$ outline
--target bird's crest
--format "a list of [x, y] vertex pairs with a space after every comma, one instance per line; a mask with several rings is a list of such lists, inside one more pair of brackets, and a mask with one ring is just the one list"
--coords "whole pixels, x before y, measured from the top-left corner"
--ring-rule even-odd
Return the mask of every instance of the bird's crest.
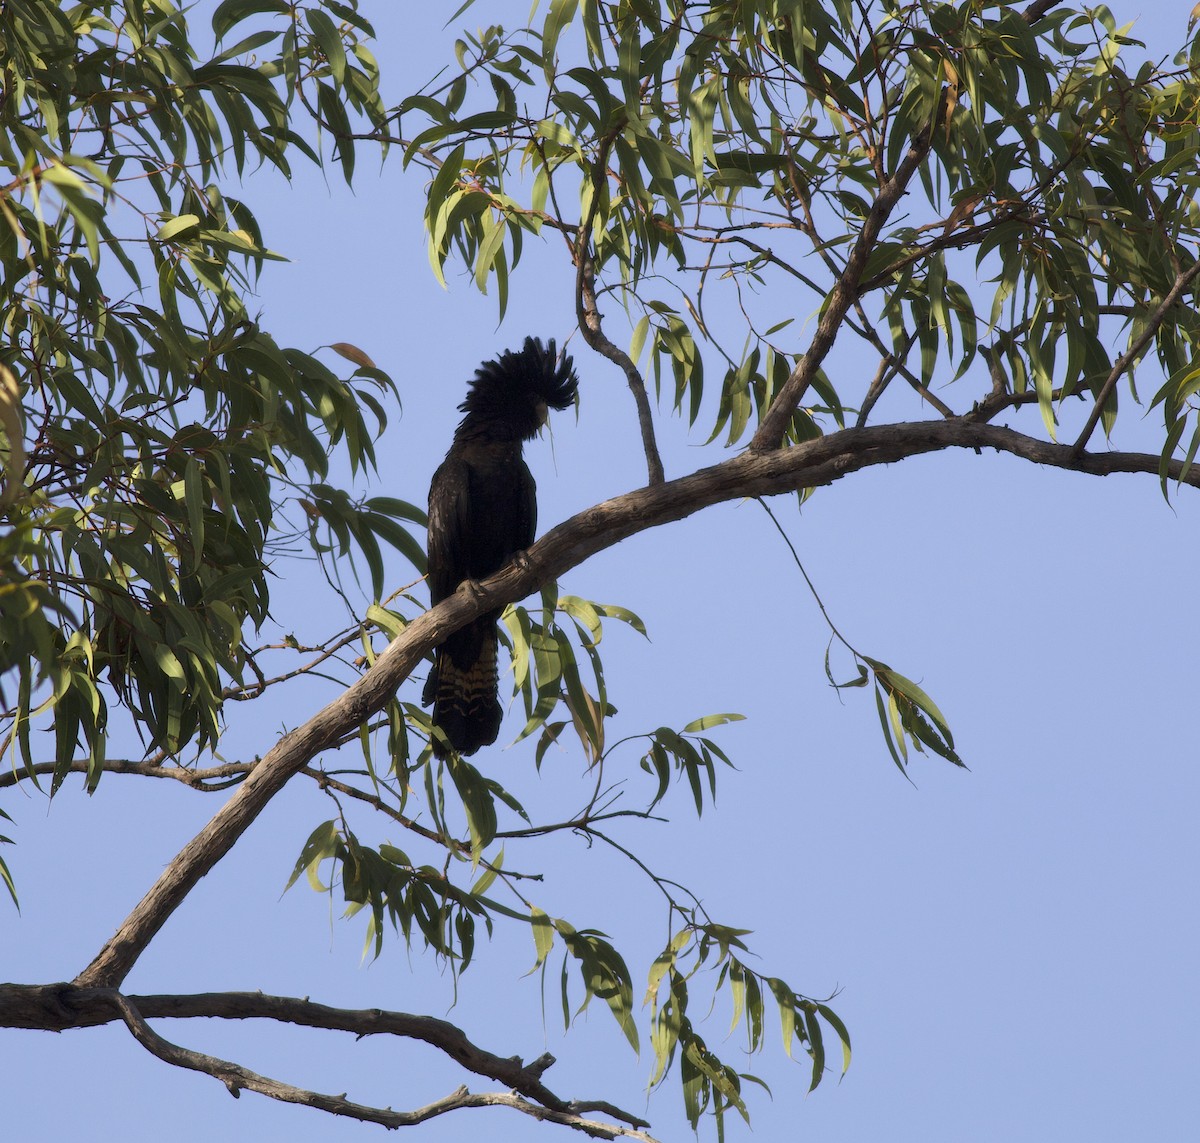
[[561, 411], [574, 402], [579, 384], [569, 355], [558, 356], [553, 338], [544, 347], [540, 339], [527, 337], [520, 351], [504, 351], [498, 358], [483, 363], [470, 383], [466, 399], [459, 407], [466, 415], [463, 421], [464, 429], [483, 422], [495, 427], [506, 424], [517, 436], [531, 438], [541, 426], [544, 410], [539, 410], [539, 404]]

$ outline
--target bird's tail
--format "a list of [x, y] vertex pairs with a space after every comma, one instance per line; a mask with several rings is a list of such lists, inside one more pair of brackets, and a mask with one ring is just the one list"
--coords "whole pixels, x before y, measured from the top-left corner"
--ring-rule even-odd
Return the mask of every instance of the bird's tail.
[[[494, 742], [499, 734], [502, 712], [498, 697], [497, 638], [494, 619], [489, 617], [484, 624], [473, 624], [452, 636], [435, 651], [434, 664], [426, 682], [423, 698], [425, 704], [433, 703], [432, 720], [459, 754], [469, 755]], [[436, 756], [443, 759], [448, 753], [444, 744], [434, 737], [433, 748]]]

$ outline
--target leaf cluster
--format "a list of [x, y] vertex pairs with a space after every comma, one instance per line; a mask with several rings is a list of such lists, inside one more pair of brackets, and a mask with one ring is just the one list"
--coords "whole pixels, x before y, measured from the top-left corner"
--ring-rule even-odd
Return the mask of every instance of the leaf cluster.
[[[229, 191], [237, 178], [264, 164], [289, 177], [293, 155], [321, 161], [302, 130], [311, 120], [299, 97], [336, 103], [341, 115], [383, 116], [374, 61], [360, 38], [371, 31], [352, 6], [222, 2], [211, 16], [215, 45], [207, 54], [186, 9], [173, 3], [86, 3], [63, 7], [17, 1], [0, 8], [0, 308], [6, 337], [0, 355], [0, 584], [5, 619], [0, 661], [0, 710], [27, 773], [36, 761], [29, 734], [40, 718], [54, 726], [57, 789], [80, 748], [89, 760], [89, 788], [102, 776], [113, 698], [129, 711], [148, 755], [216, 747], [227, 688], [244, 686], [257, 632], [270, 614], [270, 579], [295, 538], [320, 554], [330, 549], [319, 525], [325, 523], [340, 552], [365, 557], [376, 596], [383, 593], [380, 539], [421, 565], [420, 549], [404, 526], [423, 523], [423, 513], [400, 501], [356, 502], [326, 483], [331, 471], [370, 469], [395, 386], [360, 349], [334, 347], [354, 372], [341, 374], [312, 353], [279, 344], [247, 308], [246, 297], [265, 262], [274, 258], [249, 203]], [[347, 177], [352, 173], [352, 143], [337, 151]]]

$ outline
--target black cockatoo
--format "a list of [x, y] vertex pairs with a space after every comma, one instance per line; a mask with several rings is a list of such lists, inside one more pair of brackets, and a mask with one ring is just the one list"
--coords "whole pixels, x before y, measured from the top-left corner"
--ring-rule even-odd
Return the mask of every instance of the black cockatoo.
[[[434, 474], [429, 493], [428, 580], [433, 605], [452, 595], [463, 581], [485, 579], [534, 542], [536, 524], [536, 486], [522, 455], [523, 442], [534, 437], [547, 419], [549, 407], [562, 411], [575, 401], [578, 383], [570, 357], [557, 358], [553, 339], [545, 348], [539, 339], [527, 338], [520, 351], [507, 351], [480, 366], [459, 409], [465, 413], [446, 458]], [[482, 615], [437, 646], [422, 701], [433, 706], [432, 720], [457, 752], [466, 756], [497, 739], [502, 713], [498, 692], [496, 624], [499, 610]], [[435, 737], [433, 745], [436, 756], [445, 758], [446, 748]]]

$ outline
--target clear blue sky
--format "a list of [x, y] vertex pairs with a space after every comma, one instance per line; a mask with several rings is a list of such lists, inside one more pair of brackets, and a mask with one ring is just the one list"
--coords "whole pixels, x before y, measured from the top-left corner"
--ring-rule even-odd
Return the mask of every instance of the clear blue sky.
[[[833, 993], [856, 1047], [850, 1074], [806, 1097], [807, 1063], [789, 1064], [775, 1047], [746, 1064], [775, 1090], [753, 1104], [755, 1137], [842, 1143], [1193, 1140], [1200, 1117], [1195, 1026], [1200, 1021], [1195, 650], [1200, 640], [1195, 594], [1200, 503], [1193, 492], [1166, 507], [1153, 478], [1091, 478], [1039, 470], [1005, 457], [962, 453], [869, 470], [819, 492], [799, 514], [788, 500], [776, 507], [835, 620], [858, 647], [922, 682], [949, 717], [970, 772], [918, 758], [907, 784], [888, 760], [867, 694], [834, 695], [823, 678], [826, 631], [778, 536], [757, 506], [728, 506], [626, 542], [568, 575], [563, 590], [633, 608], [647, 621], [652, 642], [614, 630], [605, 645], [612, 696], [629, 731], [728, 709], [748, 718], [718, 734], [741, 770], [723, 776], [716, 810], [695, 823], [686, 795], [669, 803], [674, 819], [637, 842], [656, 868], [695, 887], [716, 919], [751, 929], [761, 964], [817, 998]], [[460, 983], [457, 1008], [449, 979], [393, 942], [376, 963], [360, 962], [361, 923], [331, 920], [329, 903], [302, 886], [279, 896], [303, 840], [332, 808], [309, 787], [288, 788], [173, 919], [127, 982], [133, 992], [259, 989], [353, 1007], [382, 1007], [445, 1015], [497, 1053], [559, 1056], [546, 1081], [561, 1094], [642, 1108], [650, 1060], [635, 1058], [602, 1008], [562, 1037], [553, 996], [543, 1027], [529, 934], [502, 929]], [[459, 277], [443, 292], [427, 270], [418, 178], [393, 157], [376, 179], [364, 155], [355, 193], [301, 171], [292, 188], [258, 175], [246, 185], [271, 245], [294, 260], [265, 274], [259, 296], [267, 327], [302, 348], [344, 340], [362, 347], [397, 380], [404, 404], [373, 487], [419, 503], [451, 436], [464, 386], [478, 361], [529, 333], [563, 337], [573, 324], [569, 277], [561, 259], [537, 256], [514, 277], [510, 315], [497, 330], [494, 305]], [[90, 800], [71, 784], [54, 804], [6, 793], [18, 846], [6, 854], [19, 881], [24, 912], [3, 917], [0, 977], [32, 983], [73, 977], [218, 802], [168, 784], [110, 777]], [[4, 1138], [30, 1143], [122, 1139], [351, 1141], [381, 1130], [246, 1095], [235, 1102], [215, 1080], [166, 1068], [113, 1027], [60, 1035], [0, 1032]], [[163, 1035], [290, 1082], [396, 1108], [419, 1106], [472, 1079], [414, 1047], [308, 1031], [162, 1023]], [[542, 528], [645, 479], [628, 394], [616, 371], [578, 346], [583, 411], [527, 450], [539, 481]], [[548, 911], [607, 930], [646, 965], [662, 940], [663, 914], [642, 883], [611, 856], [563, 838], [541, 899]], [[363, 5], [378, 23], [395, 98], [449, 52], [434, 23], [379, 0]], [[482, 753], [476, 761], [529, 801], [573, 810], [581, 796], [577, 753], [553, 754], [539, 782], [529, 745]], [[415, 1130], [419, 1141], [551, 1138], [556, 1130], [500, 1110], [462, 1113]], [[1187, 6], [1117, 3], [1112, 8], [1160, 46], [1182, 38]], [[669, 476], [712, 462], [677, 418], [659, 419]], [[677, 1140], [688, 1134], [673, 1080], [648, 1105], [657, 1136]], [[305, 586], [280, 582], [275, 605], [285, 629], [306, 621]], [[264, 753], [275, 726], [237, 726], [227, 758]], [[466, 16], [477, 24], [527, 7], [479, 2]], [[516, 867], [547, 860], [533, 845], [507, 855]], [[309, 711], [302, 695], [277, 723], [298, 723]], [[723, 1013], [707, 1033], [721, 1041]]]

